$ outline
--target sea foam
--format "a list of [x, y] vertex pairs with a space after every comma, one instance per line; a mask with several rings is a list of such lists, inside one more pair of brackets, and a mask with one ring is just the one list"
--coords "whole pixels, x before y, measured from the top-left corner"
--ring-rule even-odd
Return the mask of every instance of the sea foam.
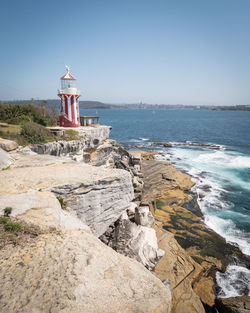
[[[203, 149], [182, 148], [174, 147], [171, 151], [173, 155], [171, 157], [174, 162], [176, 167], [187, 172], [195, 183], [192, 191], [197, 193], [198, 197], [198, 203], [204, 216], [204, 220], [205, 224], [226, 239], [227, 242], [237, 245], [245, 255], [250, 255], [250, 233], [246, 230], [237, 228], [240, 221], [249, 226], [249, 210], [237, 206], [237, 211], [234, 203], [229, 200], [232, 190], [236, 190], [236, 196], [239, 201], [241, 190], [245, 190], [245, 192], [249, 192], [250, 186], [250, 182], [245, 179], [242, 174], [247, 172], [250, 167], [250, 157], [224, 150], [214, 151]], [[220, 289], [219, 294], [220, 297], [225, 297], [240, 296], [245, 294], [250, 285], [250, 271], [243, 266], [235, 265], [230, 265], [225, 273], [221, 273], [217, 272], [216, 279]]]
[[216, 281], [219, 288], [218, 298], [219, 297], [224, 298], [241, 296], [242, 295], [246, 294], [246, 295], [250, 296], [250, 270], [242, 266], [234, 265], [229, 265], [226, 270], [225, 273], [217, 272], [216, 275]]

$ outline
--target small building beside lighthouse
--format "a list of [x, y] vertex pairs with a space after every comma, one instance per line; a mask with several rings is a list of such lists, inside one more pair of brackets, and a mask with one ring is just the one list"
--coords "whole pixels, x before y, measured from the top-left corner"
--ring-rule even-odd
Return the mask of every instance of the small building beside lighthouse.
[[78, 100], [80, 96], [80, 92], [77, 88], [76, 83], [76, 79], [70, 74], [70, 70], [68, 66], [66, 66], [67, 73], [63, 76], [61, 78], [61, 89], [58, 90], [58, 95], [61, 99], [61, 105], [59, 117], [59, 122], [61, 127], [80, 127], [79, 107], [79, 103]]

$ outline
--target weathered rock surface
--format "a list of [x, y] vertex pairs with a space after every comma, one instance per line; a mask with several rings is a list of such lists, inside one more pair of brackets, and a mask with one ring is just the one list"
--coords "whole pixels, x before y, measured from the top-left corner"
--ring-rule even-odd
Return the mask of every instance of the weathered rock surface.
[[114, 142], [110, 140], [106, 140], [106, 141], [97, 147], [94, 151], [90, 152], [90, 158], [91, 164], [98, 166], [103, 165], [111, 165], [113, 162], [114, 145]]
[[[150, 227], [139, 225], [131, 221], [128, 217], [126, 211], [115, 224], [114, 234], [112, 240], [109, 245], [115, 250], [120, 253], [129, 257], [135, 259], [141, 263], [149, 269], [152, 270], [158, 262], [164, 253], [164, 251], [158, 248], [157, 238], [156, 235], [155, 230]], [[144, 217], [143, 222], [148, 218]], [[104, 242], [105, 242], [105, 238], [101, 238]]]
[[203, 276], [197, 281], [193, 284], [193, 289], [203, 302], [204, 303], [211, 307], [213, 307], [215, 303], [216, 295], [215, 287], [214, 283], [214, 279], [211, 277], [205, 277]]
[[115, 141], [109, 139], [92, 151], [86, 152], [83, 155], [84, 162], [97, 166], [105, 165], [103, 166], [114, 168], [123, 169], [127, 171], [131, 174], [133, 183], [134, 191], [134, 201], [140, 204], [141, 196], [142, 192], [144, 183], [142, 177], [140, 162], [132, 153], [128, 153], [123, 147], [117, 145]]
[[65, 208], [76, 215], [81, 221], [89, 226], [95, 235], [99, 236], [105, 232], [109, 225], [116, 221], [119, 217], [129, 206], [134, 196], [131, 175], [126, 171], [115, 169], [108, 169], [95, 167], [80, 163], [53, 163], [45, 166], [36, 164], [36, 166], [28, 167], [21, 167], [21, 163], [19, 158], [19, 167], [13, 168], [7, 171], [0, 171], [0, 181], [5, 183], [0, 185], [0, 195], [5, 195], [16, 194], [34, 189], [36, 190], [51, 191], [58, 196], [62, 197], [66, 203]]
[[[0, 277], [1, 281], [0, 292], [0, 311], [14, 313], [55, 312], [91, 312], [109, 313], [116, 312], [140, 313], [148, 312], [169, 313], [171, 306], [171, 293], [169, 288], [137, 262], [119, 254], [103, 244], [91, 234], [88, 228], [84, 223], [88, 224], [94, 233], [99, 237], [126, 209], [134, 214], [136, 205], [130, 202], [134, 197], [131, 173], [136, 170], [131, 167], [130, 158], [121, 158], [121, 154], [117, 154], [117, 159], [112, 156], [112, 162], [124, 162], [124, 169], [109, 169], [102, 167], [95, 167], [82, 163], [73, 162], [70, 158], [61, 158], [48, 155], [38, 155], [26, 148], [10, 153], [14, 161], [9, 170], [0, 172], [0, 213], [7, 207], [12, 207], [12, 216], [36, 226], [47, 232], [21, 246], [12, 247], [9, 243], [0, 253]], [[133, 243], [138, 249], [138, 253], [144, 261], [146, 255], [150, 261], [160, 256], [154, 229], [135, 224], [137, 236]]]
[[164, 255], [156, 266], [154, 271], [162, 281], [168, 280], [171, 286], [173, 299], [172, 304], [172, 313], [206, 313], [199, 298], [193, 290], [191, 284], [194, 276], [201, 272], [201, 267], [193, 261], [179, 245], [172, 234], [162, 229], [160, 224], [156, 222], [155, 228], [158, 240], [159, 248], [165, 251]]
[[53, 165], [59, 164], [74, 163], [71, 157], [64, 156], [64, 157], [48, 155], [40, 155], [34, 152], [28, 147], [23, 148], [23, 147], [9, 153], [14, 162], [11, 164], [11, 168], [15, 168], [19, 167], [23, 168], [32, 167], [37, 167]]
[[53, 193], [49, 192], [40, 192], [35, 190], [26, 192], [1, 196], [0, 194], [0, 214], [3, 215], [4, 210], [7, 206], [12, 208], [11, 217], [17, 217], [23, 220], [27, 223], [34, 224], [43, 230], [52, 229], [81, 229], [90, 230], [88, 226], [83, 223], [77, 218], [61, 208], [61, 205], [58, 200]]
[[81, 312], [96, 313], [149, 313], [153, 312], [164, 313], [170, 313], [171, 301], [171, 294], [169, 289], [140, 264], [134, 260], [124, 257], [102, 243], [92, 235], [82, 230], [68, 230], [39, 236], [37, 240], [22, 246], [9, 246], [0, 251], [0, 277], [1, 281], [0, 290], [1, 299], [0, 304], [0, 311], [11, 313], [40, 313], [44, 312], [63, 313], [77, 313]]
[[[192, 282], [193, 291], [199, 296], [203, 303], [210, 307], [214, 306], [216, 296], [215, 283], [215, 273], [217, 269], [221, 269], [228, 264], [230, 258], [234, 255], [244, 263], [249, 265], [249, 259], [241, 253], [237, 247], [229, 244], [220, 236], [210, 229], [208, 229], [200, 217], [202, 214], [196, 209], [197, 204], [193, 194], [190, 194], [189, 190], [193, 184], [189, 176], [181, 173], [172, 166], [165, 162], [159, 162], [151, 160], [142, 160], [142, 172], [145, 178], [143, 194], [142, 198], [153, 201], [151, 208], [155, 219], [161, 223], [164, 229], [173, 233], [178, 242], [195, 261], [202, 265], [202, 271]], [[165, 256], [159, 261], [162, 263]], [[186, 284], [180, 285], [184, 287]], [[208, 189], [208, 186], [203, 187]], [[179, 293], [186, 293], [184, 291]]]
[[152, 145], [161, 146], [169, 148], [173, 147], [174, 146], [170, 143], [158, 142], [153, 142]]
[[4, 169], [10, 166], [13, 161], [13, 160], [9, 154], [7, 152], [0, 148], [0, 170]]
[[[64, 155], [74, 154], [79, 153], [82, 155], [84, 151], [91, 149], [95, 149], [107, 139], [109, 138], [110, 126], [104, 126], [100, 125], [95, 127], [84, 127], [74, 128], [73, 130], [78, 132], [82, 139], [83, 140], [78, 140], [66, 141], [60, 140], [56, 142], [52, 142], [32, 145], [31, 148], [33, 151], [39, 154], [48, 154], [57, 156]], [[82, 159], [79, 158], [79, 161], [82, 161]]]
[[131, 174], [133, 180], [134, 194], [134, 200], [137, 204], [141, 203], [143, 186], [144, 186], [143, 176], [141, 172], [141, 167], [140, 158], [138, 158], [137, 154], [133, 153], [129, 153], [122, 147], [117, 147], [117, 146], [112, 149], [114, 150], [112, 151], [110, 163], [116, 168], [118, 168], [123, 169], [127, 171]]
[[142, 171], [144, 178], [145, 182], [142, 195], [142, 200], [149, 203], [153, 201], [167, 190], [177, 188], [183, 190], [190, 190], [194, 184], [188, 175], [176, 170], [172, 164], [168, 162], [161, 162], [153, 160], [142, 160]]
[[77, 217], [88, 225], [96, 236], [102, 235], [106, 230], [110, 224], [117, 220], [118, 216], [127, 209], [128, 209], [134, 197], [130, 174], [124, 171], [112, 170], [112, 172], [107, 171], [107, 176], [91, 181], [78, 184], [69, 184], [62, 186], [57, 186], [50, 188], [52, 192], [64, 198], [66, 202], [66, 209], [74, 211]]
[[18, 148], [18, 144], [14, 141], [9, 140], [1, 138], [0, 139], [0, 148], [1, 148], [6, 151], [8, 152], [14, 150]]
[[204, 147], [213, 150], [220, 150], [223, 148], [219, 145], [205, 144], [201, 144], [187, 141], [185, 142], [177, 143], [171, 144], [173, 143], [156, 142], [155, 142], [151, 145], [161, 146], [165, 147], [170, 148], [174, 146], [187, 146]]
[[152, 226], [154, 222], [154, 218], [150, 210], [149, 211], [149, 206], [143, 205], [140, 206], [135, 208], [135, 214], [134, 218], [137, 225], [145, 226], [148, 227], [152, 227]]
[[216, 300], [216, 306], [219, 310], [220, 313], [249, 313], [250, 311], [250, 297], [248, 296], [242, 296], [240, 297], [224, 298], [220, 298]]

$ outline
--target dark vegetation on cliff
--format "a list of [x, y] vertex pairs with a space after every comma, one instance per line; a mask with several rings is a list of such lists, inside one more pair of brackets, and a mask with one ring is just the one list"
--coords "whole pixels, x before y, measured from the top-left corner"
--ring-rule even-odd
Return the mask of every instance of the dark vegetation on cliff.
[[53, 106], [49, 109], [46, 104], [47, 104], [45, 100], [41, 106], [36, 105], [31, 103], [25, 104], [17, 104], [17, 105], [6, 103], [0, 103], [0, 121], [5, 122], [11, 124], [18, 124], [28, 122], [33, 122], [39, 124], [43, 126], [52, 126], [56, 125], [58, 117], [57, 110]]
[[37, 143], [46, 141], [53, 140], [53, 136], [49, 130], [44, 127], [56, 125], [58, 116], [56, 110], [52, 109], [51, 110], [46, 107], [46, 101], [40, 106], [33, 104], [20, 104], [16, 105], [7, 103], [0, 103], [0, 122], [2, 122], [0, 129], [0, 136], [4, 138], [12, 139], [16, 140], [20, 144]]
[[40, 106], [31, 103], [25, 104], [18, 104], [0, 103], [0, 137], [7, 139], [15, 140], [18, 144], [23, 145], [48, 142], [52, 141], [61, 140], [75, 140], [79, 139], [77, 132], [73, 130], [67, 130], [64, 136], [58, 137], [54, 136], [46, 126], [57, 126], [58, 115], [57, 110], [52, 105], [49, 109], [45, 100]]

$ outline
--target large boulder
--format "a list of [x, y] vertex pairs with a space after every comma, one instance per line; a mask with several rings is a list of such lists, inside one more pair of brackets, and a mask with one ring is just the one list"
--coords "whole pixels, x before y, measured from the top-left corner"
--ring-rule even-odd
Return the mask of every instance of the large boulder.
[[43, 156], [39, 156], [41, 164], [37, 163], [30, 167], [21, 167], [22, 162], [18, 163], [20, 167], [13, 168], [7, 171], [0, 171], [0, 180], [6, 183], [0, 185], [0, 195], [5, 195], [16, 194], [34, 189], [53, 192], [58, 197], [60, 197], [61, 201], [64, 205], [64, 208], [73, 214], [89, 226], [95, 235], [100, 236], [105, 232], [109, 225], [116, 221], [123, 212], [129, 207], [134, 196], [131, 176], [129, 172], [117, 169], [108, 169], [95, 167], [80, 163], [47, 163], [47, 158], [45, 158], [46, 165], [43, 165]]
[[[165, 251], [159, 249], [156, 235], [155, 230], [150, 227], [142, 226], [130, 221], [126, 212], [125, 212], [115, 224], [114, 237], [110, 246], [120, 253], [135, 259], [141, 263], [146, 267], [151, 270], [153, 269], [163, 255]], [[145, 221], [145, 218], [142, 220]]]
[[23, 220], [27, 223], [33, 224], [44, 230], [51, 229], [81, 229], [90, 230], [88, 226], [80, 221], [80, 220], [68, 212], [64, 210], [62, 210], [61, 205], [58, 200], [53, 193], [49, 192], [44, 192], [31, 190], [31, 191], [24, 192], [15, 194], [0, 195], [0, 214], [3, 215], [5, 207], [11, 207], [11, 217], [16, 217]]
[[0, 304], [0, 311], [11, 313], [40, 313], [44, 312], [63, 313], [77, 313], [81, 312], [96, 313], [170, 313], [171, 305], [171, 293], [169, 288], [136, 261], [119, 254], [105, 245], [93, 235], [82, 230], [65, 230], [58, 232], [53, 232], [41, 235], [30, 243], [20, 246], [10, 246], [0, 251], [0, 277], [1, 281], [0, 290], [1, 299]]
[[148, 205], [140, 205], [140, 206], [135, 208], [135, 215], [134, 217], [136, 224], [143, 226], [150, 227], [152, 226], [154, 222], [154, 218], [150, 210]]
[[0, 148], [1, 148], [6, 151], [8, 152], [14, 150], [18, 148], [18, 144], [14, 141], [1, 138], [0, 139]]
[[7, 152], [0, 148], [0, 170], [4, 169], [9, 167], [13, 161], [13, 160], [9, 154]]

